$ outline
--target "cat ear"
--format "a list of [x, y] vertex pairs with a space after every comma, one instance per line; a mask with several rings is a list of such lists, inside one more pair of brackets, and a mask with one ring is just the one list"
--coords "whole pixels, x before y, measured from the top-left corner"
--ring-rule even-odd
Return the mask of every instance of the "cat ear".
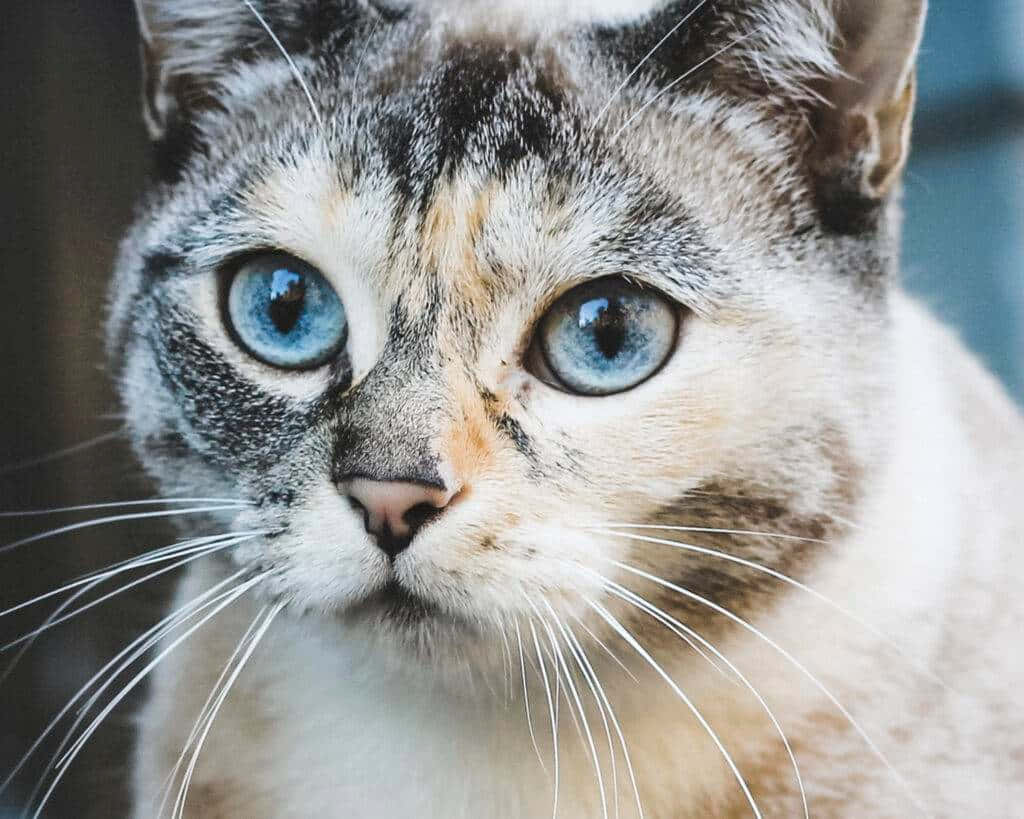
[[370, 7], [358, 0], [134, 0], [139, 21], [144, 71], [144, 115], [153, 139], [161, 139], [175, 123], [187, 122], [196, 111], [215, 105], [218, 81], [239, 62], [259, 60], [264, 57], [281, 57], [281, 49], [296, 57], [317, 47], [325, 38], [354, 33]]
[[826, 207], [858, 200], [864, 204], [877, 203], [889, 193], [900, 174], [907, 157], [915, 92], [915, 62], [923, 30], [927, 0], [836, 0], [836, 59], [842, 72], [827, 85], [817, 124], [817, 146], [813, 161]]
[[[140, 30], [143, 67], [143, 90], [144, 118], [153, 139], [162, 139], [176, 120], [189, 118], [187, 113], [210, 103], [211, 86], [217, 75], [244, 53], [246, 46], [254, 42], [253, 23], [259, 25], [252, 11], [240, 0], [135, 0]], [[264, 3], [257, 0], [256, 9]]]

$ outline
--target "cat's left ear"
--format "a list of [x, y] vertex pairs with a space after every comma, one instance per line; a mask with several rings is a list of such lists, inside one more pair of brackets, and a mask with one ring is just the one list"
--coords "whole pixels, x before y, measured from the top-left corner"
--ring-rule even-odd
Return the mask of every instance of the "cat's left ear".
[[203, 110], [216, 106], [223, 89], [219, 81], [241, 63], [253, 63], [265, 58], [280, 58], [282, 49], [297, 58], [314, 50], [330, 35], [337, 43], [343, 34], [353, 38], [360, 25], [367, 25], [368, 5], [357, 0], [134, 0], [140, 28], [144, 75], [144, 114], [151, 136], [158, 141]]
[[927, 0], [839, 0], [836, 4], [836, 56], [841, 72], [824, 90], [825, 104], [818, 110], [817, 143], [812, 165], [817, 177], [825, 208], [838, 204], [830, 199], [847, 203], [859, 199], [866, 205], [884, 200], [898, 179], [908, 155], [912, 113], [916, 96], [915, 63], [923, 31]]
[[257, 0], [250, 10], [242, 0], [134, 0], [139, 24], [143, 69], [143, 109], [145, 121], [153, 139], [160, 140], [177, 125], [190, 119], [193, 113], [211, 105], [216, 92], [216, 79], [235, 61], [252, 57], [260, 34], [260, 24], [255, 15], [265, 3]]

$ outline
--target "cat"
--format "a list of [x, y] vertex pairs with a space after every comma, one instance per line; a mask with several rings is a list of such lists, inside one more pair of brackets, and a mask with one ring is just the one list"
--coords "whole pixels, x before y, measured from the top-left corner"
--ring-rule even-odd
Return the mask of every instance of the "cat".
[[145, 68], [144, 109], [159, 173], [121, 250], [112, 290], [108, 339], [136, 455], [164, 492], [239, 499], [208, 520], [226, 534], [189, 564], [156, 656], [133, 766], [136, 817], [185, 810], [194, 817], [798, 817], [1012, 816], [1024, 798], [1024, 709], [1019, 705], [1024, 422], [1011, 400], [956, 339], [901, 291], [899, 280], [900, 176], [907, 157], [925, 0], [721, 0], [534, 2], [335, 0], [138, 0]]

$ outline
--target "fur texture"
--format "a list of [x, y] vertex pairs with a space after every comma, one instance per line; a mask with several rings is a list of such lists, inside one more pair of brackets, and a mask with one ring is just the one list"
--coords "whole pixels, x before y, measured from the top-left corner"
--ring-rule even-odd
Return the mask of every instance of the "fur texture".
[[[147, 109], [163, 171], [123, 248], [113, 292], [109, 337], [137, 450], [163, 489], [242, 497], [255, 505], [222, 526], [271, 532], [192, 572], [179, 591], [182, 604], [242, 566], [269, 576], [161, 665], [142, 722], [136, 778], [138, 816], [147, 816], [233, 646], [267, 599], [287, 604], [220, 713], [197, 768], [189, 804], [195, 816], [537, 817], [552, 813], [554, 765], [547, 696], [560, 697], [558, 816], [681, 817], [803, 814], [797, 779], [766, 702], [792, 745], [813, 816], [1008, 816], [1023, 797], [1022, 710], [1012, 702], [1020, 572], [1012, 557], [1024, 534], [1018, 505], [1024, 425], [1003, 394], [961, 348], [898, 291], [896, 179], [905, 158], [922, 3], [794, 0], [658, 3], [626, 15], [625, 5], [565, 4], [541, 16], [530, 3], [391, 6], [309, 1], [245, 3], [140, 1], [148, 64]], [[590, 399], [548, 387], [529, 368], [535, 323], [563, 291], [600, 276], [623, 276], [664, 292], [681, 306], [678, 349], [655, 377], [624, 394]], [[350, 318], [349, 344], [336, 360], [312, 372], [284, 373], [246, 355], [223, 325], [223, 286], [239, 257], [266, 248], [286, 250], [320, 269], [339, 294]], [[337, 488], [347, 476], [460, 486], [460, 498], [390, 563]], [[639, 595], [713, 644], [757, 689], [714, 667], [656, 619], [609, 591], [609, 580]], [[597, 680], [621, 727], [637, 786], [610, 726]], [[808, 585], [869, 625], [751, 563]], [[603, 522], [693, 529], [596, 529]], [[595, 670], [580, 669], [570, 629]], [[678, 690], [642, 658], [654, 657]], [[417, 602], [394, 603], [396, 586]]]

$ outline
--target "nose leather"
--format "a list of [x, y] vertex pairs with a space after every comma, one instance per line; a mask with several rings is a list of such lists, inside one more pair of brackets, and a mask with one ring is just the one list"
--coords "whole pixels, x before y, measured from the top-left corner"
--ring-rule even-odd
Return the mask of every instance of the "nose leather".
[[363, 510], [365, 529], [374, 537], [379, 548], [393, 559], [410, 544], [417, 531], [428, 521], [435, 518], [451, 501], [458, 491], [413, 482], [393, 481], [380, 481], [367, 478], [356, 478], [345, 481], [340, 487], [357, 508]]
[[406, 513], [415, 507], [425, 504], [439, 510], [446, 507], [455, 493], [451, 491], [409, 482], [374, 481], [370, 479], [358, 478], [347, 481], [346, 492], [362, 506], [366, 513], [366, 527], [371, 533], [378, 534], [386, 529], [396, 536], [407, 537], [411, 535], [414, 524], [406, 519]]

